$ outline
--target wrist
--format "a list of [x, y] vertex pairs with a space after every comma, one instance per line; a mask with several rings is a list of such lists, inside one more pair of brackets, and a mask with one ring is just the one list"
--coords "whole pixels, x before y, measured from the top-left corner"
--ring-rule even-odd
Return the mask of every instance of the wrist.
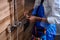
[[40, 21], [47, 22], [47, 18], [42, 18], [42, 20]]
[[41, 21], [43, 19], [39, 17], [36, 17], [37, 22], [38, 21]]

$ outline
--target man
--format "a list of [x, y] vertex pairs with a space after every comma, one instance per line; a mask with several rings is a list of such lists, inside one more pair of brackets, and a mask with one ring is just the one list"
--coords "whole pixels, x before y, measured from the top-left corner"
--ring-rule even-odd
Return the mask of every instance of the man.
[[[36, 21], [33, 29], [32, 33], [36, 40], [37, 37], [39, 40], [41, 40], [39, 39], [46, 40], [45, 31], [45, 23], [40, 21]], [[35, 7], [32, 13], [32, 16], [36, 16], [40, 17], [45, 18], [44, 8], [43, 4], [44, 0], [39, 0], [40, 2], [39, 1], [39, 6]], [[35, 0], [35, 2], [36, 2], [36, 1]]]
[[[56, 33], [56, 24], [60, 24], [60, 0], [45, 0], [44, 6], [45, 8], [45, 12], [46, 18], [36, 17], [37, 16], [32, 16], [29, 18], [27, 18], [31, 21], [29, 22], [34, 22], [39, 21], [46, 22], [47, 23], [46, 28], [47, 28], [46, 33], [46, 38], [47, 36], [46, 40], [54, 40]], [[38, 5], [40, 1], [38, 0], [36, 0], [35, 5], [36, 6], [34, 8], [38, 7], [37, 3]]]

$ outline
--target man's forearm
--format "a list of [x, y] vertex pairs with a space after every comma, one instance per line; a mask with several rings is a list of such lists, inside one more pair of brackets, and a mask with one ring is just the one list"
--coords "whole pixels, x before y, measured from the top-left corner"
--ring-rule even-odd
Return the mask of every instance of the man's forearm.
[[40, 21], [47, 22], [48, 22], [47, 19], [48, 18], [42, 18], [42, 20]]
[[36, 20], [39, 21], [47, 22], [47, 18], [44, 18], [36, 17]]

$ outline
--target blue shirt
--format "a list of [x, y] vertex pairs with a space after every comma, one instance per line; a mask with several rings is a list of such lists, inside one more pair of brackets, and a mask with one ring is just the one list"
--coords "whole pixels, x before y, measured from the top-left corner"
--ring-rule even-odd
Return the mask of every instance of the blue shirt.
[[[32, 13], [33, 16], [37, 16], [42, 18], [45, 17], [44, 8], [42, 4], [41, 4], [37, 7], [39, 8], [35, 8]], [[45, 27], [45, 23], [40, 21], [36, 21], [35, 26], [38, 28]]]
[[[47, 31], [48, 36], [50, 34], [55, 35], [56, 33], [56, 24], [51, 24], [38, 21], [36, 21], [35, 25], [37, 28], [46, 27]], [[33, 16], [38, 15], [36, 16], [43, 18], [41, 17], [45, 17], [44, 8], [42, 4], [41, 5], [40, 4], [38, 8], [34, 8], [34, 9], [32, 13]], [[37, 12], [37, 10], [38, 10], [38, 11]]]

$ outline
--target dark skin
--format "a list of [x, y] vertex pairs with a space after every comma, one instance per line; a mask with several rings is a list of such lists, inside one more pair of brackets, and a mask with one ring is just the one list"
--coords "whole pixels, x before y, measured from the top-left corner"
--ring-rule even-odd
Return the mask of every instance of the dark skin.
[[34, 22], [38, 21], [47, 22], [47, 18], [43, 18], [34, 16], [29, 17], [31, 18], [27, 18], [31, 21], [29, 22]]
[[25, 17], [26, 15], [26, 19], [27, 19], [31, 22], [42, 21], [43, 22], [47, 22], [47, 18], [43, 18], [34, 16], [29, 16], [27, 15], [28, 11], [25, 11], [24, 14]]
[[[28, 11], [24, 12], [24, 14], [25, 15], [27, 19], [29, 19], [30, 22], [34, 22], [39, 21], [47, 22], [47, 18], [43, 18], [34, 16], [29, 16], [27, 15]], [[41, 0], [41, 3], [39, 4], [43, 4], [44, 0]]]

